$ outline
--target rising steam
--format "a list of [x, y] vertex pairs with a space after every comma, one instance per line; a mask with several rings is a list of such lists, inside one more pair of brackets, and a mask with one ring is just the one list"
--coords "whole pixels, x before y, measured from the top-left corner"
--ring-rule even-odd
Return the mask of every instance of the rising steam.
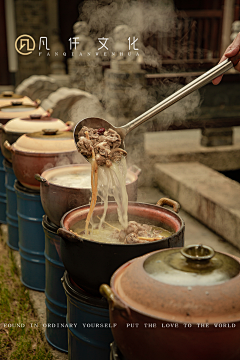
[[[113, 34], [114, 28], [119, 25], [126, 25], [131, 28], [132, 34], [136, 34], [139, 39], [138, 45], [143, 58], [144, 63], [156, 69], [156, 72], [161, 72], [161, 55], [146, 41], [150, 36], [157, 34], [160, 42], [163, 37], [168, 36], [176, 30], [177, 16], [174, 10], [174, 4], [172, 0], [155, 0], [142, 2], [134, 1], [129, 2], [125, 0], [87, 0], [79, 5], [79, 20], [86, 21], [89, 26], [90, 30], [89, 36], [94, 40], [97, 49], [99, 44], [97, 39], [103, 37], [108, 38], [109, 53], [113, 50], [112, 46], [114, 45]], [[86, 81], [86, 90], [95, 95], [101, 102], [89, 105], [85, 100], [75, 106], [71, 111], [71, 115], [75, 123], [87, 116], [95, 116], [102, 117], [117, 125], [122, 125], [141, 113], [150, 108], [177, 90], [181, 85], [169, 81], [156, 86], [144, 86], [136, 82], [130, 86], [126, 86], [125, 91], [126, 98], [133, 113], [128, 114], [125, 110], [124, 104], [116, 110], [119, 113], [112, 118], [105, 112], [112, 100], [106, 88], [103, 79], [97, 79], [93, 71], [89, 71]], [[166, 129], [166, 124], [171, 125], [173, 121], [181, 122], [185, 120], [186, 116], [190, 113], [196, 112], [200, 105], [201, 100], [199, 92], [196, 91], [183, 99], [160, 114], [154, 117], [155, 121], [164, 122]], [[141, 125], [140, 132], [152, 129], [151, 121], [147, 124]], [[91, 63], [91, 66], [99, 66], [99, 62], [95, 64]]]

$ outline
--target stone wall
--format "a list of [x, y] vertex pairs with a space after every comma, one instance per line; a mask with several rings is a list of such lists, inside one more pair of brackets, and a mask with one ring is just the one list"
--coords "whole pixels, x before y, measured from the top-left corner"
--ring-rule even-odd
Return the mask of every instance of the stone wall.
[[17, 35], [27, 34], [33, 37], [36, 43], [36, 47], [32, 54], [25, 56], [18, 54], [18, 64], [19, 68], [16, 74], [16, 86], [22, 81], [32, 75], [45, 75], [49, 73], [48, 59], [45, 52], [39, 58], [38, 50], [39, 38], [42, 36], [46, 36], [48, 35], [47, 31], [48, 21], [47, 15], [46, 0], [15, 0], [16, 27]]

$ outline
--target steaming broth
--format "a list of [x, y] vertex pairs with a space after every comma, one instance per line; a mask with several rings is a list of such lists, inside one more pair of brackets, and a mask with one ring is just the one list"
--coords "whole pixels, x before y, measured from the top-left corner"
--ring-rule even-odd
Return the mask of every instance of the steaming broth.
[[91, 175], [90, 171], [85, 173], [80, 172], [71, 174], [63, 174], [56, 176], [52, 177], [49, 181], [51, 183], [57, 185], [66, 187], [75, 188], [90, 189], [91, 187]]
[[[116, 233], [110, 226], [103, 224], [102, 228], [100, 229], [91, 229], [89, 234], [85, 236], [85, 223], [82, 221], [78, 222], [72, 226], [71, 230], [75, 233], [84, 238], [90, 240], [92, 240], [103, 243], [110, 243], [121, 244], [126, 245], [118, 239], [114, 237]], [[160, 233], [160, 234], [163, 238], [167, 238], [173, 234], [169, 231], [168, 231], [163, 228], [155, 226], [153, 226], [152, 229]], [[123, 228], [119, 222], [117, 221], [108, 221], [108, 224], [120, 230], [124, 229]], [[154, 238], [153, 233], [152, 236]]]
[[[90, 170], [87, 172], [78, 172], [67, 174], [61, 174], [54, 176], [50, 179], [49, 180], [50, 183], [61, 186], [73, 188], [90, 189], [91, 187], [91, 174]], [[126, 184], [129, 184], [131, 181], [128, 177], [126, 180]]]

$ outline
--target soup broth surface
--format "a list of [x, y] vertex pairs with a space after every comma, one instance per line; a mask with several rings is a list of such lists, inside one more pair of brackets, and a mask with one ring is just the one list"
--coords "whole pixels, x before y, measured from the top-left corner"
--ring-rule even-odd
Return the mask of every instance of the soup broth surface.
[[[109, 243], [124, 244], [123, 242], [118, 240], [116, 235], [118, 231], [113, 229], [115, 228], [119, 230], [119, 231], [123, 229], [122, 225], [117, 221], [108, 221], [109, 226], [105, 223], [104, 222], [101, 229], [96, 228], [94, 229], [90, 229], [90, 233], [87, 235], [85, 235], [85, 222], [81, 220], [73, 225], [70, 230], [82, 237], [86, 239], [104, 243]], [[153, 239], [156, 238], [156, 234], [154, 237], [153, 231], [157, 231], [162, 238], [166, 238], [172, 235], [172, 232], [169, 231], [161, 227], [149, 225], [152, 227], [151, 236]], [[158, 240], [160, 239], [156, 239], [156, 241]]]
[[54, 176], [49, 180], [50, 183], [61, 186], [75, 188], [83, 188], [90, 189], [91, 187], [91, 173], [90, 171], [88, 172], [81, 172], [61, 174]]
[[[59, 174], [49, 179], [49, 182], [56, 185], [72, 188], [90, 189], [91, 187], [91, 173], [89, 169], [89, 172], [79, 172], [67, 174]], [[128, 184], [132, 181], [127, 177], [126, 182], [126, 184]]]

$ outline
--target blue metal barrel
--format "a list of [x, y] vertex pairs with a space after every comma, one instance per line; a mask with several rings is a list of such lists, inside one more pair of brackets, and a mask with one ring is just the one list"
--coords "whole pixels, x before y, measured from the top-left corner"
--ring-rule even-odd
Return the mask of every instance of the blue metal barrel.
[[16, 193], [14, 188], [14, 184], [16, 179], [12, 166], [12, 164], [5, 159], [3, 162], [5, 171], [5, 178], [6, 198], [7, 202], [6, 207], [6, 211], [8, 230], [8, 238], [7, 243], [9, 247], [15, 250], [19, 250], [18, 241], [19, 243], [18, 227], [17, 204], [17, 198]]
[[19, 250], [21, 262], [21, 280], [24, 285], [34, 290], [43, 291], [45, 290], [45, 258], [44, 254], [45, 244], [45, 238], [42, 226], [42, 218], [44, 214], [42, 206], [39, 192], [26, 188], [16, 181], [14, 186], [17, 194], [17, 208], [19, 231]]
[[5, 170], [3, 164], [4, 158], [1, 151], [1, 147], [0, 149], [0, 224], [6, 224], [6, 204], [7, 202], [6, 197], [5, 178]]
[[58, 227], [49, 220], [44, 214], [42, 224], [45, 235], [45, 259], [46, 281], [45, 285], [46, 321], [47, 326], [46, 328], [45, 337], [50, 344], [59, 350], [66, 352], [68, 351], [68, 337], [66, 324], [67, 304], [67, 300], [61, 281], [65, 271], [64, 266], [61, 260], [60, 249], [60, 238], [57, 234]]
[[65, 272], [63, 279], [63, 284], [67, 297], [67, 314], [68, 336], [68, 359], [71, 360], [109, 360], [110, 356], [110, 344], [113, 340], [113, 338], [110, 326], [108, 304], [105, 299], [96, 297], [89, 294], [82, 290], [71, 282], [67, 272]]

